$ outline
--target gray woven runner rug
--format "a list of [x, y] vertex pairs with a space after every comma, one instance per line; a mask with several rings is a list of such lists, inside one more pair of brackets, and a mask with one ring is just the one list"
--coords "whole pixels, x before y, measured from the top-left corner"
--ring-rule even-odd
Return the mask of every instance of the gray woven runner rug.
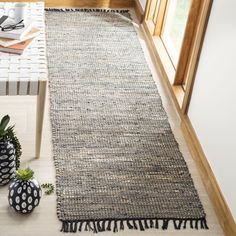
[[127, 11], [114, 12], [103, 10], [65, 10], [51, 9], [46, 12], [48, 62], [50, 86], [50, 110], [54, 159], [56, 168], [57, 210], [58, 217], [62, 222], [62, 232], [74, 232], [88, 230], [95, 232], [110, 231], [116, 232], [125, 228], [144, 230], [150, 228], [167, 229], [170, 224], [174, 224], [175, 229], [183, 229], [187, 227], [207, 229], [205, 213], [184, 159], [172, 132], [166, 113], [146, 61], [135, 30], [131, 22]]

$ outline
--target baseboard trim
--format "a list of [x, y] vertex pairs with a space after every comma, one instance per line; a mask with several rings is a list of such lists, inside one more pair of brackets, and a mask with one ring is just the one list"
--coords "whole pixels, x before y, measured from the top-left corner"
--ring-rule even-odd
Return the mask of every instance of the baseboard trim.
[[193, 158], [196, 163], [198, 169], [201, 177], [205, 186], [207, 192], [213, 204], [217, 217], [222, 228], [226, 236], [236, 236], [236, 225], [234, 219], [221, 191], [213, 172], [209, 164], [206, 156], [201, 146], [197, 136], [187, 115], [184, 115], [181, 110], [173, 90], [172, 86], [169, 81], [165, 70], [162, 65], [160, 57], [156, 49], [151, 35], [148, 30], [148, 27], [144, 21], [141, 28], [144, 34], [144, 38], [148, 47], [150, 53], [156, 67], [156, 70], [160, 72], [163, 82], [170, 95], [179, 115], [181, 119], [181, 124], [185, 140]]
[[196, 163], [202, 179], [209, 196], [212, 202], [217, 216], [221, 226], [226, 236], [236, 236], [236, 225], [234, 221], [233, 217], [229, 208], [221, 191], [213, 172], [208, 162], [200, 143], [198, 139], [194, 129], [187, 115], [182, 118], [182, 124], [181, 124], [184, 135], [186, 141], [193, 158]]

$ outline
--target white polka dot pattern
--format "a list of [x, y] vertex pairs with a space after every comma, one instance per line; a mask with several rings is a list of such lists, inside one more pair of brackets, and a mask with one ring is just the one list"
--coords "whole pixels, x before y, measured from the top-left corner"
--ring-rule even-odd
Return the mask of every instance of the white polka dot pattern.
[[16, 158], [15, 153], [15, 149], [10, 139], [0, 140], [0, 185], [4, 185], [10, 182], [10, 180], [14, 178], [15, 176], [15, 172], [16, 168], [15, 167], [16, 163], [15, 162]]
[[15, 200], [18, 205], [20, 202], [20, 197], [18, 195]]
[[10, 206], [18, 212], [26, 214], [32, 212], [35, 207], [39, 205], [40, 200], [41, 196], [41, 190], [40, 186], [37, 181], [34, 179], [27, 181], [15, 180], [10, 184], [9, 189], [9, 194], [8, 198]]

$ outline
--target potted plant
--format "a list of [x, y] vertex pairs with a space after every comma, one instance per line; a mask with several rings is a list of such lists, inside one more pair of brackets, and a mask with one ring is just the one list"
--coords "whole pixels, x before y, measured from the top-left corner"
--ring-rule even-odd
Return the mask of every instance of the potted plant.
[[26, 169], [20, 169], [16, 171], [16, 176], [14, 180], [12, 182], [9, 187], [9, 191], [8, 200], [11, 207], [16, 211], [23, 214], [32, 212], [35, 207], [38, 206], [41, 198], [42, 193], [41, 188], [39, 184], [35, 178], [34, 180], [34, 173], [32, 169], [28, 168]]
[[18, 139], [15, 134], [14, 130], [14, 126], [8, 126], [9, 120], [10, 122], [10, 117], [7, 115], [2, 118], [2, 119], [0, 123], [0, 185], [4, 185], [8, 183], [10, 180], [14, 178], [15, 174], [15, 170], [19, 168], [20, 162], [20, 157], [22, 153], [21, 150], [21, 146]]

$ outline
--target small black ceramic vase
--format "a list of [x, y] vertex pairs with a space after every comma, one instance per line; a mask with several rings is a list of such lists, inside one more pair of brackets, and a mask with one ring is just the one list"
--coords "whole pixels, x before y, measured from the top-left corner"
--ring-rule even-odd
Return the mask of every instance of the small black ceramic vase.
[[0, 140], [0, 185], [4, 185], [10, 182], [10, 180], [14, 178], [15, 177], [16, 165], [16, 158], [14, 145], [12, 144], [10, 139]]
[[32, 212], [35, 207], [38, 206], [41, 198], [42, 193], [41, 188], [39, 184], [35, 179], [29, 180], [24, 180], [14, 179], [11, 183], [9, 187], [9, 191], [8, 200], [11, 207], [16, 211], [24, 214]]

